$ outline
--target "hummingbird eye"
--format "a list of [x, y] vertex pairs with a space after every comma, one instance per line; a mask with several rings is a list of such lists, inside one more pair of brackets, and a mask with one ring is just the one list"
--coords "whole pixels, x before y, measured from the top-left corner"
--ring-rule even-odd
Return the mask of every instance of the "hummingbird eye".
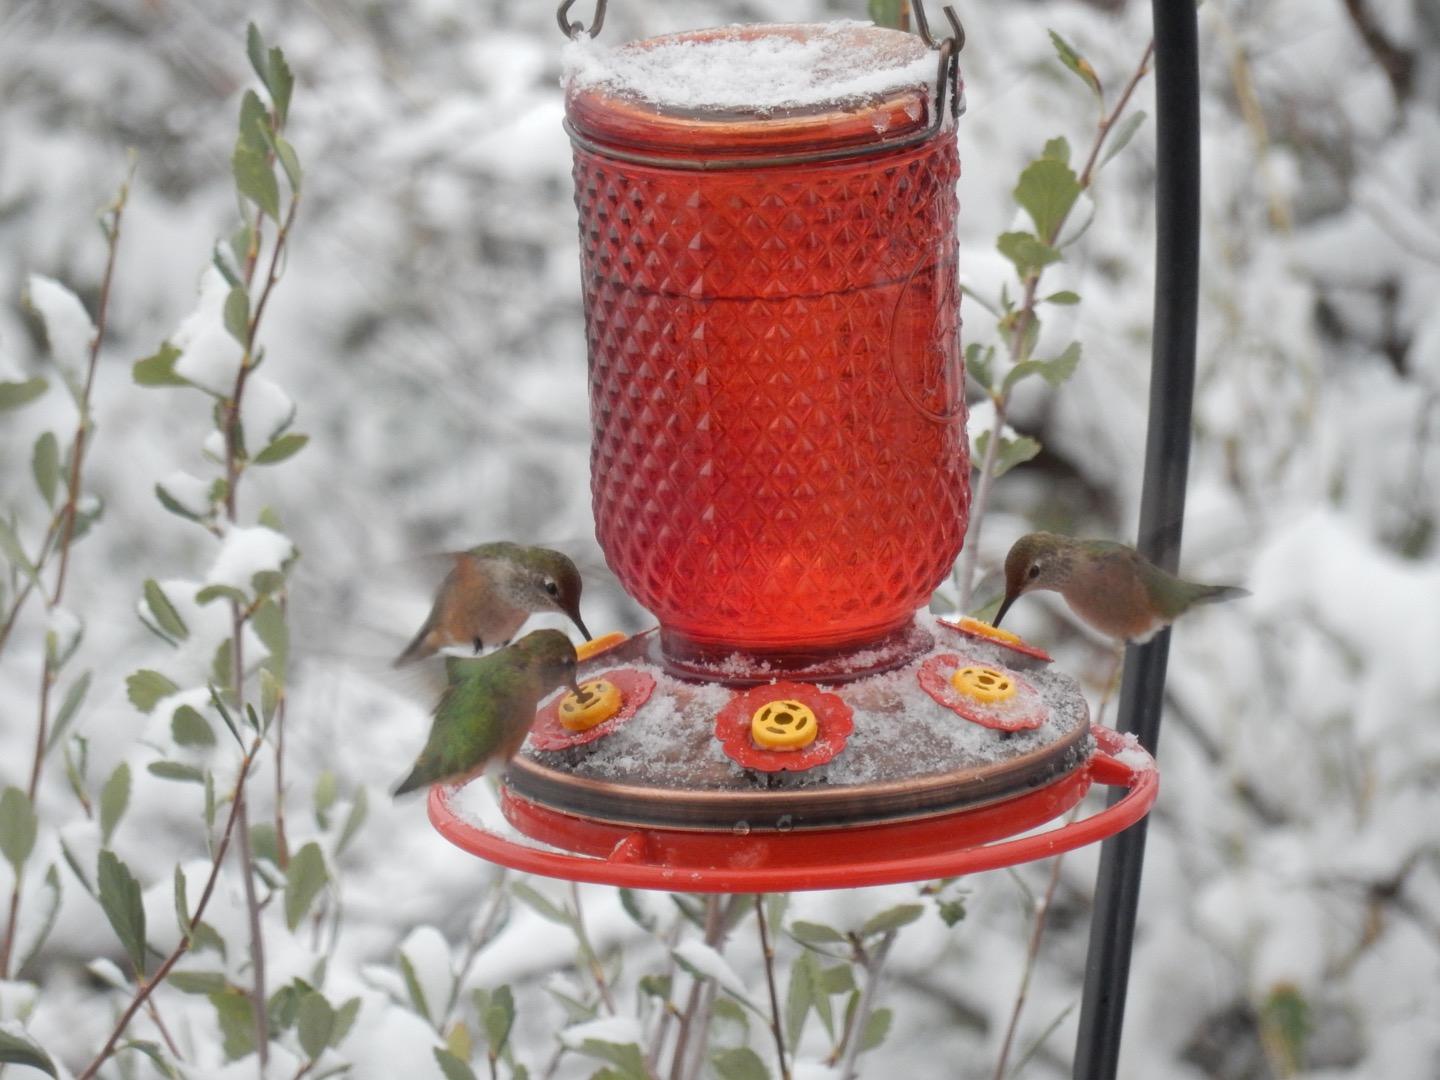
[[1041, 566], [1037, 563], [1031, 565], [1028, 572], [1027, 577], [1032, 580], [1038, 578], [1041, 572]]
[[554, 580], [546, 579], [543, 586], [545, 591], [552, 597], [558, 597], [559, 593], [559, 586]]

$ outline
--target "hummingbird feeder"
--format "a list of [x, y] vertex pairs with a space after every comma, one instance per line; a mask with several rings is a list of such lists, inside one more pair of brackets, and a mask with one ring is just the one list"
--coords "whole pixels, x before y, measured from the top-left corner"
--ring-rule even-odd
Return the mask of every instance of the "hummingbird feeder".
[[[956, 231], [962, 25], [948, 6], [949, 36], [937, 37], [915, 3], [916, 35], [857, 23], [725, 27], [652, 38], [609, 49], [597, 44], [605, 3], [588, 28], [568, 20], [569, 0], [558, 11], [567, 37], [566, 127], [573, 146], [590, 379], [593, 503], [598, 541], [623, 588], [658, 619], [658, 627], [585, 658], [580, 691], [548, 702], [502, 784], [498, 824], [470, 810], [484, 788], [432, 790], [430, 816], [447, 839], [491, 861], [540, 874], [626, 886], [704, 892], [829, 888], [939, 878], [1040, 858], [1110, 836], [1145, 815], [1159, 783], [1148, 754], [1090, 721], [1078, 684], [1013, 635], [975, 623], [942, 623], [923, 610], [961, 551], [970, 501]], [[1040, 832], [1099, 783], [1124, 790], [1107, 810]]]

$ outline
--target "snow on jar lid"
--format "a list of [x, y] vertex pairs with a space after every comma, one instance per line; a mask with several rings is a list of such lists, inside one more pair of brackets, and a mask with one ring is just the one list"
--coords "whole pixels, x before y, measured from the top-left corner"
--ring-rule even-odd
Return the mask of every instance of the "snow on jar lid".
[[582, 35], [567, 46], [564, 55], [568, 116], [573, 134], [641, 148], [704, 153], [807, 151], [888, 141], [925, 129], [931, 122], [938, 56], [918, 36], [851, 20], [833, 23], [731, 26], [656, 37], [609, 48]]

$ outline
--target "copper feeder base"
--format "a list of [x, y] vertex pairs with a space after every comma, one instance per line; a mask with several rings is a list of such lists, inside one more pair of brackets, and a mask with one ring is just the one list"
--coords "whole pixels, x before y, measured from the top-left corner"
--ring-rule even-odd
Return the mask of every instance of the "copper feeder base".
[[[831, 761], [800, 771], [763, 772], [743, 767], [727, 757], [713, 733], [716, 715], [732, 697], [732, 687], [756, 685], [756, 673], [736, 670], [729, 683], [696, 681], [688, 671], [682, 678], [664, 667], [655, 630], [641, 634], [581, 665], [581, 679], [622, 667], [638, 667], [657, 678], [656, 690], [632, 720], [595, 743], [562, 751], [538, 751], [529, 745], [511, 762], [505, 782], [510, 794], [552, 811], [614, 825], [707, 832], [818, 830], [916, 820], [997, 804], [1058, 781], [1086, 764], [1094, 749], [1084, 697], [1074, 679], [1003, 646], [966, 638], [922, 614], [908, 639], [929, 635], [931, 645], [895, 669], [847, 681], [837, 670], [813, 679], [794, 671], [776, 673], [781, 679], [819, 682], [851, 708], [854, 728], [845, 747]], [[916, 673], [927, 658], [952, 652], [1012, 674], [1038, 691], [1049, 713], [1034, 730], [1003, 732], [977, 725], [930, 699], [919, 687]]]

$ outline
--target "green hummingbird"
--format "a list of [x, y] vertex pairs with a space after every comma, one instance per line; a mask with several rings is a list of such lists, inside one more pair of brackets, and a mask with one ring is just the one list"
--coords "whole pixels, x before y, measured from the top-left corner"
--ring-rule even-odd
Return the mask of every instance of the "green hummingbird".
[[578, 693], [576, 652], [568, 637], [560, 630], [544, 629], [529, 633], [515, 643], [481, 657], [447, 657], [448, 685], [435, 708], [429, 737], [413, 768], [392, 794], [398, 796], [430, 784], [472, 779], [493, 764], [503, 766], [519, 750], [535, 719], [539, 701], [562, 684]]
[[1059, 592], [1078, 617], [1101, 633], [1128, 641], [1144, 642], [1196, 604], [1227, 600], [1250, 595], [1236, 586], [1199, 584], [1172, 576], [1146, 560], [1133, 549], [1117, 542], [1074, 539], [1044, 531], [1021, 536], [1011, 547], [1005, 561], [1005, 595], [992, 625], [997, 626], [1016, 599], [1028, 592], [1044, 589]]
[[546, 548], [496, 541], [453, 554], [453, 565], [438, 591], [428, 617], [411, 642], [393, 662], [396, 667], [426, 658], [444, 647], [470, 644], [478, 654], [485, 645], [507, 644], [532, 612], [563, 611], [589, 641], [592, 637], [579, 614], [582, 580], [573, 562], [563, 553]]

